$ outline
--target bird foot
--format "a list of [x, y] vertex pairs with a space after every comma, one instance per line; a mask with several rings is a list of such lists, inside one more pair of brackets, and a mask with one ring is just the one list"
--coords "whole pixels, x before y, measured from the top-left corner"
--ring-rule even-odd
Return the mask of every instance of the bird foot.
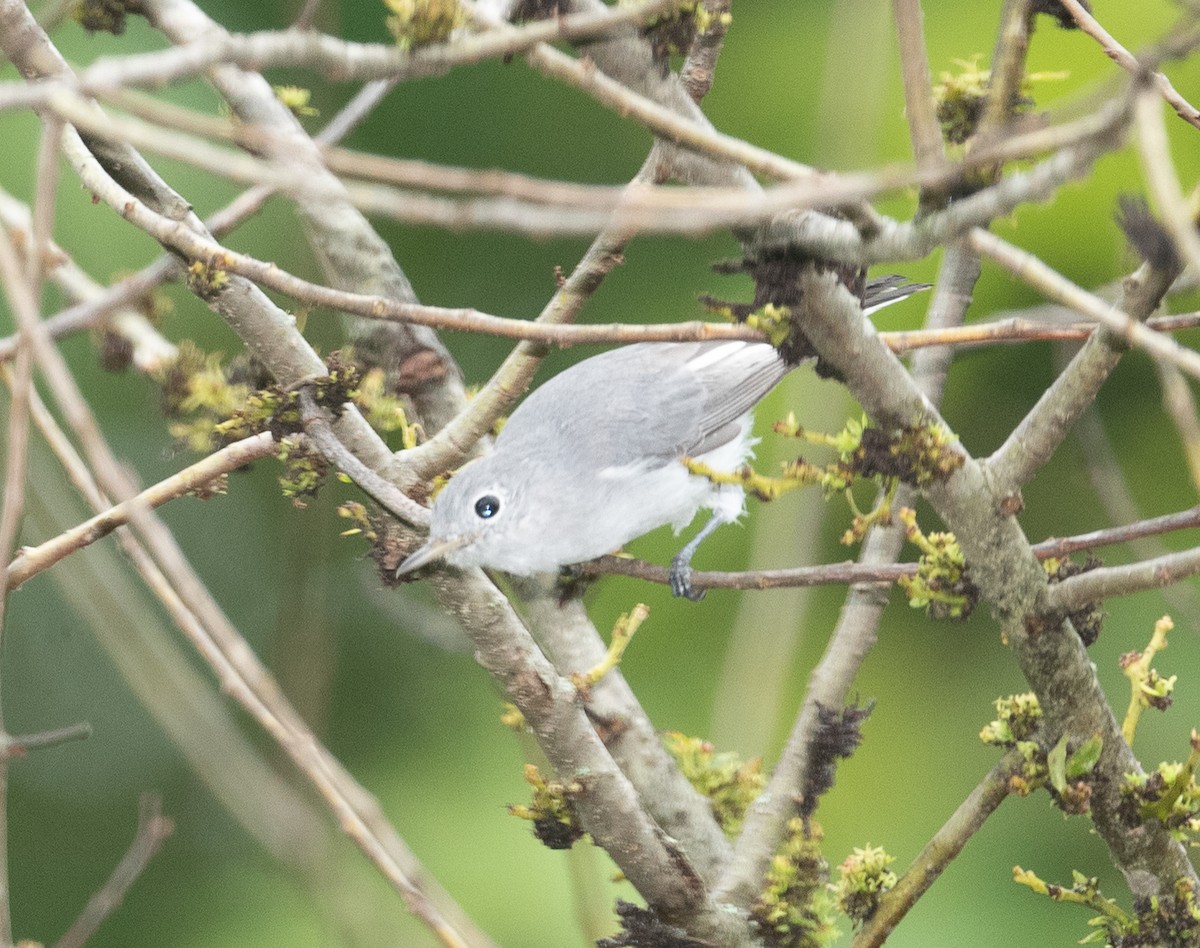
[[678, 556], [672, 559], [669, 571], [669, 583], [674, 597], [682, 597], [694, 602], [702, 600], [707, 593], [703, 590], [697, 590], [693, 588], [691, 581], [692, 571], [688, 559]]

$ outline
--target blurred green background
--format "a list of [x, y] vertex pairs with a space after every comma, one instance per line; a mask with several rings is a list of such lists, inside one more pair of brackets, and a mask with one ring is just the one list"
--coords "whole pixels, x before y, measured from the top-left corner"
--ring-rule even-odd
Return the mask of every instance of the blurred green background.
[[[219, 800], [238, 793], [234, 763], [224, 790], [199, 783], [178, 743], [222, 753], [230, 719], [283, 775], [288, 765], [239, 713], [177, 705], [174, 742], [134, 698], [126, 676], [165, 639], [188, 661], [162, 656], [163, 667], [209, 679], [106, 540], [14, 594], [4, 637], [3, 692], [7, 730], [23, 734], [86, 719], [95, 727], [91, 740], [39, 753], [11, 765], [9, 857], [16, 936], [53, 942], [112, 868], [133, 835], [139, 792], [157, 790], [178, 830], [95, 940], [96, 945], [156, 946], [433, 944], [347, 842], [334, 838], [315, 866], [283, 868]], [[528, 798], [521, 770], [530, 747], [498, 725], [501, 698], [418, 584], [387, 593], [333, 508], [356, 491], [334, 483], [302, 511], [279, 496], [272, 463], [234, 479], [226, 498], [174, 502], [162, 512], [202, 577], [334, 753], [374, 795], [421, 860], [492, 936], [505, 946], [584, 946], [580, 919], [607, 912], [614, 896], [633, 897], [602, 856], [547, 852], [503, 806]], [[995, 699], [1024, 685], [984, 608], [965, 624], [932, 624], [895, 596], [857, 686], [860, 697], [877, 701], [861, 751], [844, 765], [818, 812], [833, 865], [854, 846], [885, 845], [901, 871], [997, 758], [976, 739]], [[909, 150], [888, 4], [861, 1], [739, 2], [706, 111], [720, 129], [808, 163], [849, 170], [908, 158]], [[671, 600], [661, 588], [612, 577], [589, 592], [590, 611], [601, 630], [638, 600], [653, 610], [622, 666], [657, 726], [712, 738], [721, 749], [775, 757], [837, 614], [843, 591], [713, 593], [701, 605]], [[518, 61], [482, 65], [399, 87], [350, 140], [361, 150], [591, 182], [622, 183], [638, 169], [650, 136]], [[1015, 863], [1057, 882], [1080, 869], [1121, 899], [1128, 895], [1086, 819], [1066, 819], [1038, 795], [1006, 802], [889, 940], [895, 946], [1070, 944], [1085, 934], [1086, 912], [1052, 904], [1011, 883]], [[571, 269], [587, 243], [429, 230], [378, 222], [423, 301], [531, 318], [554, 289], [554, 266]], [[1116, 195], [1143, 192], [1136, 155], [1126, 147], [1044, 206], [1025, 208], [995, 228], [1088, 288], [1118, 279], [1136, 265], [1112, 220]], [[745, 297], [749, 284], [711, 273], [709, 263], [737, 253], [732, 238], [639, 238], [584, 312], [587, 321], [695, 319], [698, 293]], [[1176, 434], [1161, 414], [1154, 366], [1132, 353], [1100, 394], [1103, 423], [1143, 516], [1196, 504]], [[1046, 344], [964, 353], [951, 371], [944, 413], [971, 452], [990, 453], [1052, 379], [1056, 353]], [[846, 559], [844, 505], [791, 495], [706, 544], [698, 567], [780, 566]], [[148, 484], [191, 462], [165, 432], [150, 382], [101, 372], [87, 337], [63, 344], [116, 449]], [[157, 247], [91, 200], [65, 172], [54, 236], [99, 280], [149, 263]], [[1142, 720], [1136, 749], [1148, 764], [1186, 756], [1188, 729], [1200, 722], [1200, 623], [1192, 585], [1159, 670], [1181, 676], [1174, 708]], [[1084, 450], [1072, 439], [1025, 493], [1024, 528], [1033, 540], [1108, 525], [1083, 466]], [[1037, 89], [1038, 107], [1083, 106], [1116, 82], [1116, 69], [1090, 39], [1041, 19], [1030, 55], [1030, 68], [1070, 73]], [[928, 0], [925, 30], [935, 73], [991, 51], [999, 3]], [[1155, 619], [1172, 608], [1160, 593], [1110, 602], [1106, 630], [1091, 654], [1117, 711], [1129, 700], [1117, 656], [1145, 645]], [[277, 200], [227, 242], [311, 279], [321, 279], [286, 205]], [[807, 427], [835, 429], [855, 410], [837, 386], [797, 372], [759, 410], [760, 429], [793, 408]], [[24, 542], [38, 542], [86, 515], [39, 449]], [[1097, 2], [1097, 16], [1133, 50], [1169, 31], [1179, 9], [1164, 0]], [[32, 117], [1, 113], [0, 186], [30, 200], [38, 126]], [[172, 287], [166, 334], [230, 352], [237, 342], [187, 291]], [[125, 37], [93, 36], [68, 23], [54, 37], [74, 63], [163, 44], [134, 18]], [[296, 15], [299, 3], [203, 0], [203, 9], [232, 30], [278, 28]], [[386, 40], [381, 3], [326, 0], [317, 25], [350, 38]], [[169, 161], [153, 163], [205, 215], [237, 193], [229, 185]], [[985, 265], [970, 318], [1038, 302], [1026, 287]], [[470, 382], [483, 382], [509, 348], [502, 340], [448, 336]], [[1190, 189], [1200, 170], [1195, 128], [1169, 121], [1181, 178]], [[293, 70], [270, 78], [310, 86], [325, 118], [355, 91]], [[306, 330], [325, 352], [340, 344], [335, 319], [310, 312]], [[1183, 95], [1200, 100], [1200, 69], [1195, 62], [1166, 66]], [[886, 310], [882, 328], [919, 326], [924, 299]], [[167, 93], [190, 106], [217, 110], [216, 94], [195, 82]], [[676, 547], [668, 531], [636, 543], [632, 551], [662, 563]], [[918, 281], [935, 277], [938, 256], [896, 267]], [[911, 195], [883, 203], [886, 213], [910, 215]], [[587, 351], [554, 353], [543, 377]], [[241, 804], [270, 820], [273, 799]], [[787, 449], [766, 441], [758, 454], [766, 463]], [[1195, 309], [1196, 297], [1175, 299], [1173, 310]], [[47, 313], [63, 303], [48, 290]], [[1109, 548], [1109, 564], [1130, 554]]]

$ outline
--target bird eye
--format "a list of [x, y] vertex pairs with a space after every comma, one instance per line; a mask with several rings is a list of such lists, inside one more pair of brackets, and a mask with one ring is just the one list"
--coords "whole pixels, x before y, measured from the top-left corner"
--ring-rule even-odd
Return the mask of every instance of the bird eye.
[[495, 516], [500, 510], [500, 502], [498, 498], [493, 495], [485, 495], [477, 500], [473, 508], [480, 519], [489, 519]]

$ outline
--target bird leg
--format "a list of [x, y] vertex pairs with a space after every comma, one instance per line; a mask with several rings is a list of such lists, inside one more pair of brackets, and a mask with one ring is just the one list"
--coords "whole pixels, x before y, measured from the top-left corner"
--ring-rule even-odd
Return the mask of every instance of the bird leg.
[[715, 513], [694, 537], [673, 557], [669, 571], [669, 583], [674, 596], [687, 598], [691, 601], [698, 601], [704, 598], [706, 591], [693, 589], [691, 582], [691, 560], [701, 543], [726, 521], [719, 514]]

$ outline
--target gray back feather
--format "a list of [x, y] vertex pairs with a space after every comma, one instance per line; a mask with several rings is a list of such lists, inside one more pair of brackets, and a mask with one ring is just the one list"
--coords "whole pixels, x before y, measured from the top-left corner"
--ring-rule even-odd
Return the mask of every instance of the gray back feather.
[[578, 464], [583, 470], [595, 470], [654, 462], [684, 455], [699, 456], [731, 440], [738, 432], [737, 420], [766, 395], [789, 370], [770, 345], [759, 343], [717, 342], [689, 343], [643, 343], [612, 350], [586, 360], [552, 378], [532, 393], [511, 417], [499, 436], [496, 448], [514, 460], [539, 457], [549, 442], [569, 448], [570, 456], [556, 460], [556, 466]]

